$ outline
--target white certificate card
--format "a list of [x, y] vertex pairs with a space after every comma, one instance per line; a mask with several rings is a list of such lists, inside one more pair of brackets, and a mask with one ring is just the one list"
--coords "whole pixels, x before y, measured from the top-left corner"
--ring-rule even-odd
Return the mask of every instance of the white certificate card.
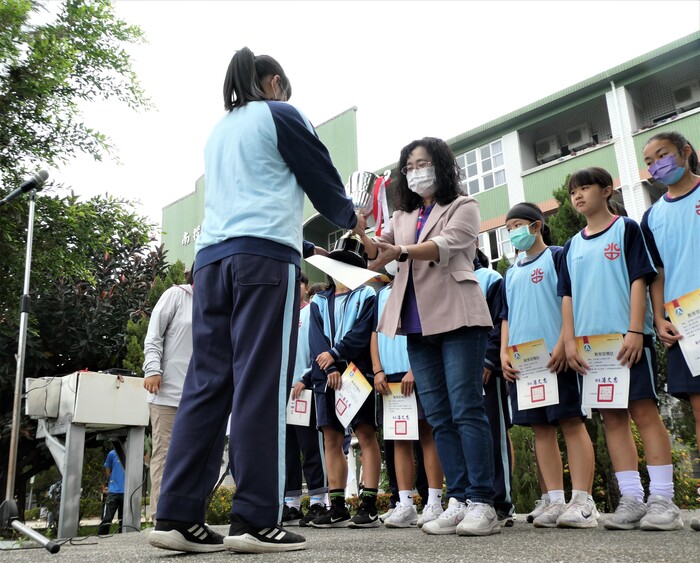
[[559, 400], [557, 375], [549, 371], [547, 364], [550, 359], [550, 355], [546, 347], [544, 339], [532, 341], [508, 347], [508, 353], [512, 366], [519, 371], [519, 378], [516, 382], [516, 386], [519, 410], [525, 410], [558, 404]]
[[683, 337], [678, 343], [691, 373], [695, 377], [700, 376], [700, 288], [664, 305], [670, 320], [678, 330]]
[[580, 355], [589, 367], [588, 373], [582, 377], [583, 381], [582, 402], [583, 407], [602, 409], [613, 408], [628, 408], [630, 373], [629, 368], [621, 364], [616, 358], [623, 344], [623, 334], [607, 334], [578, 337], [576, 339], [577, 349]]
[[373, 389], [362, 373], [356, 367], [353, 363], [350, 363], [345, 371], [342, 375], [342, 382], [341, 389], [335, 391], [335, 410], [337, 418], [345, 428], [347, 428]]
[[417, 405], [415, 392], [408, 396], [401, 394], [401, 383], [389, 383], [390, 395], [383, 395], [383, 418], [384, 438], [390, 440], [419, 440], [418, 418]]
[[312, 403], [312, 390], [308, 389], [304, 389], [296, 400], [293, 399], [291, 392], [287, 406], [287, 424], [303, 426], [309, 426], [310, 422]]

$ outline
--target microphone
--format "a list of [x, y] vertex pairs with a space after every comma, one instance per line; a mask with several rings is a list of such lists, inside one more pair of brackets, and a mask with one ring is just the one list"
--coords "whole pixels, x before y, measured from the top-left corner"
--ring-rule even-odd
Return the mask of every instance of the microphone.
[[49, 176], [48, 172], [45, 170], [41, 170], [33, 175], [22, 183], [19, 188], [16, 189], [10, 193], [0, 201], [0, 206], [4, 205], [23, 194], [33, 190], [40, 191]]

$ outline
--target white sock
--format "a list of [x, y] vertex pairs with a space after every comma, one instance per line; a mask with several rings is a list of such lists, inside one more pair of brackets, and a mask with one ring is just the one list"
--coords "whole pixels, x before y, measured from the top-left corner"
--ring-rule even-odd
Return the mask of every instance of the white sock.
[[551, 500], [551, 499], [548, 493], [542, 493], [541, 498], [541, 499], [545, 501], [546, 504], [549, 504]]
[[291, 508], [295, 508], [299, 510], [301, 506], [301, 496], [288, 496], [290, 497], [285, 497], [284, 501], [287, 506]]
[[315, 504], [324, 505], [325, 507], [324, 500], [324, 495], [322, 494], [320, 495], [314, 495], [310, 497], [310, 506], [311, 506]]
[[413, 496], [411, 490], [399, 490], [399, 502], [404, 506], [409, 506], [413, 505]]
[[564, 490], [549, 490], [548, 493], [551, 502], [553, 503], [559, 500], [564, 501], [565, 501], [565, 497]]
[[641, 482], [640, 476], [638, 471], [621, 471], [615, 473], [617, 479], [620, 492], [622, 496], [631, 496], [635, 498], [640, 502], [644, 502], [644, 491]]
[[574, 488], [571, 495], [571, 499], [572, 503], [575, 499], [579, 499], [579, 502], [583, 502], [587, 501], [589, 496], [587, 491], [575, 490]]
[[329, 495], [329, 493], [325, 493], [324, 498], [324, 506], [330, 506]]
[[428, 488], [428, 500], [427, 504], [441, 504], [442, 489], [434, 488]]
[[648, 465], [647, 468], [650, 479], [649, 489], [650, 495], [658, 495], [672, 500], [674, 495], [673, 472], [673, 465], [668, 465], [652, 466]]

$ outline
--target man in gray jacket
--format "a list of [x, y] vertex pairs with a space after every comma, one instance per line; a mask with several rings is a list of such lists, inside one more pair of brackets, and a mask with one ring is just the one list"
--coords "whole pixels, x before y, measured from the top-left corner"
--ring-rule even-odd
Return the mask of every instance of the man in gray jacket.
[[162, 476], [175, 417], [180, 402], [185, 377], [192, 353], [192, 297], [193, 291], [191, 274], [187, 273], [188, 277], [187, 284], [173, 286], [163, 293], [153, 310], [144, 344], [144, 387], [149, 393], [148, 398], [152, 429], [152, 455], [150, 465], [151, 484], [150, 507], [151, 518], [155, 523]]

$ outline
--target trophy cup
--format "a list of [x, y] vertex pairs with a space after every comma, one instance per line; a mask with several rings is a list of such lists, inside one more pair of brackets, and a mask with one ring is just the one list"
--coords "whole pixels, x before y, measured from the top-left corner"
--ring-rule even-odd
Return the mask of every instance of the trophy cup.
[[362, 214], [367, 221], [367, 227], [372, 229], [375, 225], [374, 216], [374, 190], [375, 184], [379, 177], [374, 173], [362, 171], [358, 171], [352, 173], [348, 182], [345, 187], [346, 193], [351, 199], [356, 210]]

